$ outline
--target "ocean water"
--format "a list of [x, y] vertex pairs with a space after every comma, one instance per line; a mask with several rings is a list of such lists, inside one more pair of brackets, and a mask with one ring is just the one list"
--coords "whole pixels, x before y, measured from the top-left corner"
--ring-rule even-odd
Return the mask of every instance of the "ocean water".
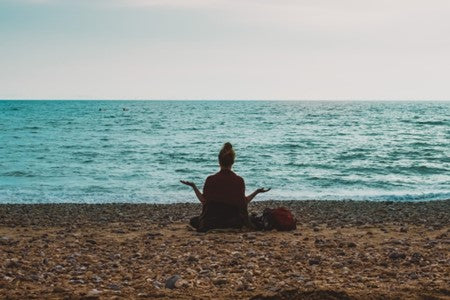
[[218, 172], [217, 154], [224, 142], [230, 141], [238, 154], [234, 170], [245, 179], [248, 193], [261, 186], [273, 188], [268, 194], [260, 195], [256, 199], [337, 199], [410, 201], [450, 199], [450, 102], [345, 102], [209, 101], [0, 101], [0, 203], [48, 203], [71, 202], [95, 203], [112, 202], [138, 202], [161, 203], [197, 201], [191, 189], [179, 183], [179, 179], [192, 180], [201, 188], [207, 175]]

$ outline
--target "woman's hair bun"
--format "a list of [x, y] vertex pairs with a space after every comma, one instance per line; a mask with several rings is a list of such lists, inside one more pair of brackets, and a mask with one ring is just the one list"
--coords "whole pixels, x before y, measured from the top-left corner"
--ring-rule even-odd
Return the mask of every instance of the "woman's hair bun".
[[226, 142], [223, 146], [223, 150], [231, 150], [232, 148], [232, 144], [228, 142]]
[[233, 165], [235, 158], [235, 153], [232, 147], [231, 143], [228, 142], [224, 144], [218, 156], [220, 165], [224, 167], [229, 167]]

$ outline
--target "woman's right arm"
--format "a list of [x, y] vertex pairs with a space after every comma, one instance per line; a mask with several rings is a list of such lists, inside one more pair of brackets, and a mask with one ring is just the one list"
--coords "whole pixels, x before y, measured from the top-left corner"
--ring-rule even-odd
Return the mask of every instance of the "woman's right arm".
[[199, 200], [202, 204], [205, 204], [206, 200], [203, 195], [199, 190], [195, 184], [194, 184], [192, 188], [193, 188], [196, 195]]
[[195, 184], [195, 183], [187, 181], [180, 180], [180, 182], [184, 184], [192, 187], [197, 197], [202, 204], [205, 204], [206, 200], [202, 193], [200, 191]]

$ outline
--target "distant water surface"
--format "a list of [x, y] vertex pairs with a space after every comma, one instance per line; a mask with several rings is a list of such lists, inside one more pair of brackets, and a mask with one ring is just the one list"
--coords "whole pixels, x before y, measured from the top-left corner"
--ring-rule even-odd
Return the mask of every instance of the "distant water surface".
[[450, 102], [349, 102], [205, 101], [0, 101], [0, 203], [39, 203], [76, 202], [91, 203], [114, 202], [147, 202], [164, 203], [186, 201], [196, 201], [190, 189], [180, 184], [179, 179], [193, 180], [201, 188], [205, 178], [218, 170], [217, 155], [223, 142], [230, 141], [235, 147], [237, 158], [234, 170], [245, 178], [248, 193], [260, 186], [273, 187], [270, 192], [257, 198], [265, 199], [433, 200], [450, 198]]

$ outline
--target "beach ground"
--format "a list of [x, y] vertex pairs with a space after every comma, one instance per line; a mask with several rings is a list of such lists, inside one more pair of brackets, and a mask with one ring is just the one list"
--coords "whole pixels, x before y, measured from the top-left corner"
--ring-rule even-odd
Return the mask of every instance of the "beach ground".
[[143, 204], [114, 204], [92, 205], [80, 204], [0, 205], [0, 298], [56, 298], [109, 299], [113, 298], [252, 299], [450, 299], [450, 200], [417, 203], [403, 202], [311, 201], [268, 201], [251, 203], [249, 211], [260, 212], [266, 207], [286, 206], [294, 212], [298, 220], [297, 230], [289, 232], [216, 231], [198, 234], [187, 225], [188, 220], [200, 212], [200, 205], [187, 203], [163, 205]]

